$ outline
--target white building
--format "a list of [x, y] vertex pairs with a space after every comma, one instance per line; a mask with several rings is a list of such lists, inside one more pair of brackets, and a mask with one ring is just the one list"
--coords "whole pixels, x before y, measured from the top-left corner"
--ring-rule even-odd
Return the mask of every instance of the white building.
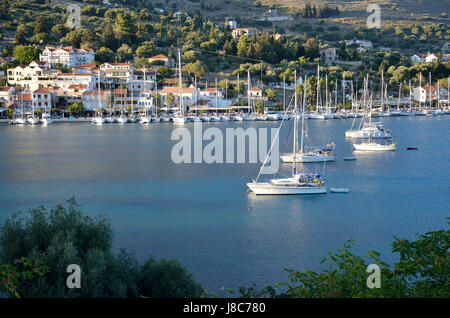
[[418, 87], [414, 88], [412, 95], [413, 95], [413, 100], [419, 102], [424, 103], [429, 102], [431, 97], [431, 100], [437, 100], [438, 96], [438, 90], [439, 92], [439, 96], [440, 100], [448, 98], [447, 97], [448, 93], [446, 89], [442, 87], [439, 87], [439, 91], [437, 87], [437, 86], [425, 86], [421, 87]]
[[415, 63], [428, 62], [433, 62], [437, 60], [437, 56], [436, 55], [432, 53], [427, 53], [429, 54], [423, 54], [415, 55], [411, 56], [411, 61], [413, 64]]
[[[133, 70], [133, 65], [130, 63], [104, 63], [100, 65], [101, 77], [101, 82], [107, 84], [111, 84], [115, 85], [126, 84], [132, 78]], [[98, 70], [94, 69], [91, 71], [95, 74]]]
[[[183, 87], [182, 90], [181, 95], [183, 100], [183, 104], [186, 108], [187, 107], [191, 106], [197, 99], [198, 101], [199, 94], [199, 90], [192, 86], [190, 87]], [[160, 92], [161, 100], [163, 104], [166, 104], [168, 95], [171, 94], [175, 97], [174, 103], [178, 105], [180, 104], [180, 88], [178, 87], [164, 87]]]
[[10, 85], [17, 86], [21, 86], [26, 87], [33, 91], [41, 87], [53, 86], [54, 82], [53, 83], [54, 76], [53, 71], [36, 66], [34, 67], [28, 66], [24, 67], [18, 66], [17, 67], [8, 69], [7, 76], [7, 80]]
[[257, 87], [252, 87], [248, 92], [249, 96], [254, 98], [256, 97], [260, 98], [262, 97], [262, 93], [263, 93], [261, 88]]
[[48, 63], [52, 65], [60, 64], [70, 68], [76, 65], [93, 63], [95, 60], [95, 53], [93, 49], [77, 49], [70, 46], [68, 47], [46, 47], [40, 55], [40, 60]]
[[320, 50], [320, 58], [324, 60], [326, 64], [329, 64], [339, 59], [336, 49], [332, 48], [323, 48], [321, 49]]
[[206, 97], [212, 99], [218, 98], [222, 98], [223, 96], [222, 92], [219, 90], [215, 88], [209, 87], [210, 88], [201, 89], [199, 93], [200, 95], [200, 97]]
[[8, 86], [0, 86], [0, 98], [5, 103], [9, 103], [14, 101], [16, 97], [17, 93], [14, 87]]
[[234, 39], [238, 39], [242, 36], [250, 37], [253, 35], [253, 31], [247, 28], [236, 28], [232, 30], [232, 36]]
[[234, 20], [226, 20], [225, 25], [225, 26], [230, 28], [231, 29], [236, 29], [237, 27], [237, 22]]
[[100, 91], [100, 93], [96, 90], [92, 91], [84, 91], [82, 94], [81, 100], [86, 110], [90, 111], [95, 110], [99, 110], [99, 108], [101, 108], [105, 109], [111, 106], [110, 104], [111, 98], [111, 92], [109, 91]]
[[44, 108], [48, 109], [52, 108], [55, 104], [56, 98], [55, 92], [52, 89], [43, 87], [33, 91], [32, 96], [33, 106], [36, 108]]
[[61, 88], [65, 91], [67, 91], [71, 85], [85, 85], [87, 90], [92, 90], [96, 89], [97, 82], [97, 78], [94, 74], [76, 73], [57, 73], [53, 81], [53, 86], [57, 86]]
[[149, 63], [156, 62], [156, 61], [161, 62], [164, 66], [169, 67], [173, 67], [174, 65], [174, 60], [162, 54], [158, 54], [158, 55], [148, 58]]

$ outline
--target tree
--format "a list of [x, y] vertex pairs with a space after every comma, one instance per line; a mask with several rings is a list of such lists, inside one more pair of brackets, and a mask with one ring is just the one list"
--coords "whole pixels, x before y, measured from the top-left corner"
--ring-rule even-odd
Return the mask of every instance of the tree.
[[319, 44], [316, 38], [311, 38], [307, 40], [305, 44], [305, 56], [311, 59], [313, 59], [319, 57]]
[[116, 57], [118, 62], [127, 62], [132, 60], [133, 56], [133, 52], [131, 47], [126, 44], [122, 44], [122, 46], [117, 50], [117, 54]]
[[153, 298], [175, 298], [200, 297], [203, 293], [201, 286], [195, 282], [191, 274], [187, 272], [187, 270], [181, 266], [179, 262], [175, 260], [162, 260], [158, 262], [151, 257], [146, 261], [142, 267], [142, 279], [139, 283], [139, 290], [142, 295]]
[[5, 108], [5, 112], [4, 110], [6, 116], [11, 119], [13, 116], [15, 112], [16, 111], [12, 108], [7, 108], [6, 110]]
[[238, 56], [245, 57], [247, 57], [247, 53], [249, 49], [249, 44], [248, 46], [246, 38], [245, 36], [241, 36], [237, 44], [237, 52]]
[[258, 113], [263, 113], [264, 111], [264, 105], [263, 101], [261, 101], [259, 100], [255, 102], [255, 111]]
[[82, 103], [75, 103], [71, 105], [68, 108], [69, 113], [73, 115], [84, 115], [85, 109]]
[[[202, 289], [193, 279], [191, 274], [175, 260], [164, 260], [156, 261], [151, 257], [141, 266], [132, 253], [122, 250], [117, 253], [112, 251], [112, 242], [113, 234], [109, 220], [101, 216], [95, 218], [83, 215], [73, 197], [64, 205], [60, 204], [48, 210], [42, 206], [31, 210], [25, 216], [17, 214], [6, 220], [0, 227], [0, 290], [12, 291], [11, 296], [18, 295], [25, 297], [46, 297], [57, 298], [64, 297], [101, 298], [146, 297], [201, 297]], [[82, 270], [81, 281], [82, 288], [69, 289], [66, 285], [68, 275], [66, 271], [69, 264], [78, 264]]]
[[184, 66], [184, 70], [187, 72], [196, 76], [199, 78], [201, 78], [207, 73], [208, 69], [206, 65], [204, 64], [199, 60], [198, 60], [194, 63], [188, 63]]
[[36, 20], [34, 30], [34, 34], [43, 33], [47, 32], [47, 28], [45, 19], [41, 16], [39, 16]]
[[171, 107], [173, 104], [175, 100], [175, 96], [171, 93], [168, 93], [167, 96], [166, 100], [166, 104]]
[[118, 42], [115, 36], [114, 30], [110, 24], [107, 24], [103, 32], [101, 37], [101, 41], [104, 47], [109, 48], [113, 50], [116, 50], [118, 47]]
[[114, 54], [112, 50], [106, 47], [100, 47], [95, 53], [95, 60], [99, 62], [100, 63], [110, 62], [113, 61], [114, 57]]
[[62, 37], [65, 36], [68, 31], [67, 27], [63, 24], [56, 24], [58, 25], [54, 25], [51, 30], [52, 33]]
[[[241, 287], [239, 292], [242, 297], [281, 297], [304, 298], [337, 297], [341, 298], [368, 297], [388, 298], [397, 297], [410, 297], [414, 298], [421, 297], [429, 298], [434, 297], [443, 297], [448, 298], [450, 294], [450, 252], [450, 229], [444, 229], [418, 235], [416, 240], [410, 240], [396, 238], [392, 244], [392, 251], [399, 254], [398, 261], [392, 267], [382, 261], [378, 252], [369, 250], [364, 257], [354, 255], [352, 249], [354, 244], [352, 240], [348, 241], [343, 248], [339, 248], [336, 253], [331, 252], [323, 259], [322, 263], [328, 262], [327, 270], [319, 273], [311, 271], [301, 272], [293, 270], [288, 270], [289, 276], [289, 283], [279, 283], [286, 290], [278, 294], [275, 288], [269, 286], [260, 291], [256, 291], [254, 287], [246, 288]], [[380, 269], [381, 288], [368, 288], [367, 283], [368, 278], [367, 269], [369, 264], [377, 264]]]
[[14, 59], [20, 62], [21, 63], [28, 64], [39, 57], [40, 50], [39, 49], [32, 46], [24, 46], [20, 45], [22, 46], [17, 46], [14, 48], [13, 55]]
[[23, 24], [19, 24], [17, 27], [14, 37], [15, 43], [17, 45], [22, 45], [26, 43], [27, 39], [27, 29], [25, 25]]
[[147, 41], [143, 43], [136, 49], [136, 54], [140, 56], [141, 57], [149, 58], [149, 57], [153, 56], [154, 52], [154, 43], [151, 41]]
[[115, 21], [115, 30], [122, 35], [122, 38], [125, 39], [125, 42], [130, 45], [134, 44], [134, 43], [136, 39], [137, 27], [135, 23], [131, 14], [129, 13], [122, 12], [118, 14], [117, 15]]
[[37, 277], [44, 275], [48, 272], [48, 267], [44, 266], [40, 261], [31, 262], [28, 258], [23, 257], [15, 260], [12, 264], [2, 264], [0, 261], [0, 292], [7, 293], [12, 297], [21, 298], [17, 290], [21, 288], [22, 284], [24, 284], [28, 281], [32, 280]]
[[267, 95], [268, 100], [273, 101], [277, 96], [277, 92], [274, 90], [270, 88], [268, 89], [265, 90], [266, 97]]

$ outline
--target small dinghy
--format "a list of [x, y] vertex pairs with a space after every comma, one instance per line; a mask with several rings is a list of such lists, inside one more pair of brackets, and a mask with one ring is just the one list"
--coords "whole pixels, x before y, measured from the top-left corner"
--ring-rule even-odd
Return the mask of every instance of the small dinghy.
[[348, 193], [349, 191], [349, 189], [347, 188], [330, 188], [330, 192], [335, 193]]
[[346, 161], [352, 161], [357, 160], [356, 157], [344, 157], [342, 158]]
[[418, 148], [416, 147], [407, 147], [407, 150], [418, 150]]

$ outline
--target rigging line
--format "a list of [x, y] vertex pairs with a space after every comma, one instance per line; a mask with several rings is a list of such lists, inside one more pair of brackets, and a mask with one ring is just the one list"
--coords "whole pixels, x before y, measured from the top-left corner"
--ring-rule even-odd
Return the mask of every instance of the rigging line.
[[279, 126], [276, 134], [273, 140], [270, 148], [263, 163], [257, 176], [255, 182], [257, 182], [262, 171], [265, 165], [274, 145], [277, 140], [282, 126], [285, 120], [287, 112], [288, 109], [286, 109], [282, 120]]

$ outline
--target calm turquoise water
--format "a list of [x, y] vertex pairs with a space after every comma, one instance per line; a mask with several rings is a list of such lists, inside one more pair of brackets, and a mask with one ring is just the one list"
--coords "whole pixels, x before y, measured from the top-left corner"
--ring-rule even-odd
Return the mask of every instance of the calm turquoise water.
[[[220, 287], [234, 288], [254, 282], [261, 286], [288, 279], [283, 268], [320, 270], [319, 261], [331, 250], [342, 246], [348, 238], [355, 239], [358, 254], [370, 249], [379, 250], [386, 261], [394, 261], [390, 246], [394, 236], [412, 238], [414, 234], [444, 227], [449, 211], [450, 178], [449, 171], [449, 115], [430, 118], [400, 118], [382, 119], [386, 127], [390, 128], [398, 143], [397, 152], [356, 155], [358, 161], [346, 162], [341, 158], [352, 154], [351, 144], [343, 137], [352, 120], [309, 121], [311, 144], [322, 144], [333, 140], [337, 146], [338, 161], [326, 165], [324, 173], [329, 187], [349, 187], [351, 193], [308, 196], [258, 197], [248, 192], [245, 183], [256, 177], [260, 164], [194, 164], [174, 165], [170, 159], [172, 124], [128, 125], [55, 124], [48, 127], [27, 127], [0, 125], [0, 222], [15, 212], [37, 206], [60, 203], [74, 195], [88, 215], [105, 214], [111, 219], [115, 232], [114, 247], [134, 250], [140, 260], [151, 254], [158, 258], [176, 258], [189, 269], [205, 288], [220, 293]], [[279, 123], [230, 123], [207, 123], [203, 127], [276, 127]], [[406, 146], [417, 146], [419, 151], [407, 151]], [[281, 144], [289, 128], [283, 126]], [[290, 167], [282, 165], [281, 171], [288, 173]]]

